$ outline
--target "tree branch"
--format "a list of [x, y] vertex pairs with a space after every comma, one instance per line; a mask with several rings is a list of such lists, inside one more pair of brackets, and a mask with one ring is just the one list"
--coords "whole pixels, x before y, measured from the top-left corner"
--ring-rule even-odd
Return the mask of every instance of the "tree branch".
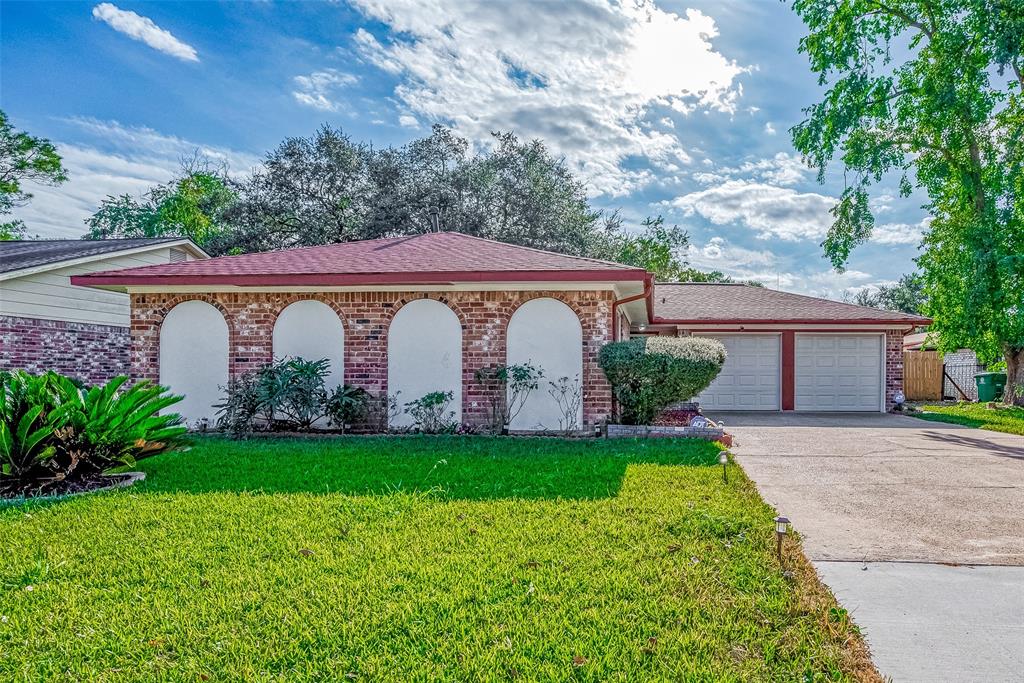
[[868, 13], [871, 14], [885, 14], [902, 20], [909, 25], [918, 29], [930, 39], [934, 38], [934, 31], [920, 21], [901, 11], [876, 1], [875, 3], [877, 10]]

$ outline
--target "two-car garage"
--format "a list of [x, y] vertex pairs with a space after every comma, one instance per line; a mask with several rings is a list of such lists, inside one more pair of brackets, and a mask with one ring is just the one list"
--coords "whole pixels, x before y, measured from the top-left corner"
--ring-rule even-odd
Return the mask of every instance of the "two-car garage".
[[[804, 411], [882, 411], [883, 407], [884, 333], [743, 333], [728, 334], [696, 333], [720, 339], [727, 349], [727, 359], [720, 374], [707, 390], [695, 398], [706, 410], [775, 411], [786, 408]], [[791, 376], [787, 378], [783, 370], [791, 365]], [[786, 353], [792, 354], [790, 362], [786, 361]], [[790, 381], [789, 392], [784, 391]]]

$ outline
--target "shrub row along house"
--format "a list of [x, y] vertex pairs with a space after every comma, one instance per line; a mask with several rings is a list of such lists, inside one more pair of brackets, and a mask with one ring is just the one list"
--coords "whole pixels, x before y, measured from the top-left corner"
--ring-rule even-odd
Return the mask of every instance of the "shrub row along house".
[[[480, 368], [527, 363], [543, 369], [546, 382], [566, 378], [582, 387], [583, 399], [575, 421], [583, 429], [606, 420], [613, 412], [612, 390], [596, 361], [604, 343], [637, 335], [706, 335], [721, 338], [730, 354], [718, 379], [697, 399], [710, 410], [888, 410], [902, 379], [902, 336], [927, 319], [742, 285], [656, 284], [648, 271], [615, 263], [568, 256], [481, 239], [454, 232], [437, 233], [148, 266], [73, 276], [72, 284], [127, 293], [131, 302], [131, 376], [159, 381], [187, 397], [178, 407], [190, 422], [210, 418], [228, 380], [260, 367], [277, 357], [328, 358], [333, 380], [361, 387], [375, 397], [397, 396], [410, 401], [434, 391], [451, 392], [456, 419], [470, 425], [488, 423], [490, 407], [474, 377]], [[557, 429], [561, 413], [554, 395], [535, 390], [510, 427], [517, 430]], [[399, 413], [391, 418], [397, 427], [407, 418]]]

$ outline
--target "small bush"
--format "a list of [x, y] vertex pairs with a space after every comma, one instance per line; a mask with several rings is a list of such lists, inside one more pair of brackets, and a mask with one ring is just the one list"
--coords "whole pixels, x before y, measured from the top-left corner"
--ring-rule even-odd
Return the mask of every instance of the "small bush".
[[178, 414], [159, 415], [160, 411], [182, 400], [180, 396], [168, 395], [163, 387], [143, 381], [125, 389], [128, 378], [121, 375], [104, 385], [86, 389], [70, 378], [51, 372], [37, 376], [20, 371], [0, 372], [0, 491], [7, 493], [36, 493], [60, 489], [69, 490], [115, 466], [132, 465], [139, 459], [182, 447], [186, 430]]
[[453, 432], [458, 426], [454, 411], [449, 411], [448, 407], [454, 396], [453, 391], [433, 391], [420, 398], [405, 404], [405, 412], [411, 416], [414, 422], [414, 429], [423, 433], [432, 434]]
[[703, 391], [719, 373], [726, 358], [725, 347], [717, 340], [698, 337], [647, 337], [606, 344], [599, 353], [599, 363], [609, 380], [621, 410], [620, 420], [626, 424], [650, 424], [660, 412], [673, 403], [689, 399]]
[[342, 430], [365, 414], [369, 398], [364, 390], [350, 385], [343, 385], [330, 392], [325, 388], [329, 370], [329, 361], [325, 359], [311, 361], [300, 358], [285, 358], [234, 379], [223, 389], [225, 398], [218, 406], [218, 427], [238, 436], [259, 429], [310, 430], [317, 422], [326, 418], [335, 427]]
[[543, 369], [535, 366], [528, 362], [523, 364], [499, 365], [477, 369], [474, 374], [475, 380], [486, 392], [490, 408], [491, 428], [495, 433], [507, 433], [508, 426], [522, 410], [530, 394], [539, 387], [539, 381], [544, 375]]

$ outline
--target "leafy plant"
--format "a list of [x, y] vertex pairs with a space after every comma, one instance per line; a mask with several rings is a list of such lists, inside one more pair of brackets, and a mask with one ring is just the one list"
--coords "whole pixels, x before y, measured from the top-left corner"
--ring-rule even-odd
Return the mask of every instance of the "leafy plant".
[[538, 388], [540, 379], [545, 375], [543, 369], [535, 366], [528, 362], [523, 364], [501, 365], [478, 369], [474, 374], [475, 380], [487, 392], [493, 432], [507, 433], [508, 426], [522, 410], [530, 394]]
[[582, 384], [578, 375], [571, 379], [567, 376], [563, 376], [555, 382], [549, 382], [549, 393], [555, 401], [559, 410], [559, 430], [563, 435], [568, 436], [576, 430], [583, 398]]
[[599, 353], [599, 364], [612, 384], [613, 392], [621, 410], [620, 418], [624, 424], [650, 424], [659, 413], [672, 403], [689, 399], [704, 390], [719, 373], [726, 358], [725, 347], [718, 340], [696, 337], [647, 337], [606, 344]]
[[332, 425], [344, 431], [346, 427], [364, 418], [368, 410], [370, 395], [365, 389], [346, 384], [338, 387], [328, 395], [326, 406], [326, 414]]
[[415, 429], [423, 433], [433, 434], [451, 432], [458, 426], [454, 411], [449, 411], [448, 407], [454, 396], [452, 391], [433, 391], [420, 398], [405, 404], [405, 412], [412, 417]]
[[182, 447], [186, 430], [179, 415], [159, 413], [183, 398], [166, 394], [166, 388], [144, 381], [125, 388], [128, 378], [120, 375], [104, 385], [86, 389], [70, 378], [51, 372], [36, 376], [20, 371], [0, 373], [0, 489], [11, 491], [40, 490], [63, 483], [78, 483], [117, 465], [133, 465], [138, 459]]

